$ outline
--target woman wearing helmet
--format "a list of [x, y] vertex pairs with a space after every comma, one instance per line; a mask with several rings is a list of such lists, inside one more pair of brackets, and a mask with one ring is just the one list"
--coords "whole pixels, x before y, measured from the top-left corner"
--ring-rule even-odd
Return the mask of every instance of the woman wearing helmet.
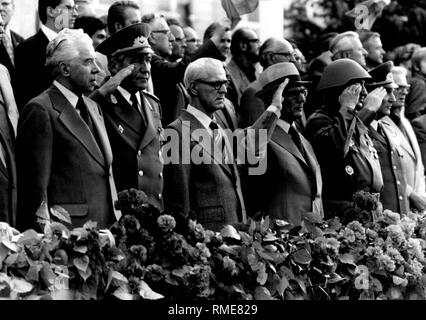
[[375, 118], [375, 113], [379, 108], [386, 92], [383, 88], [377, 88], [367, 95], [363, 84], [372, 77], [355, 61], [348, 59], [340, 59], [332, 62], [325, 70], [316, 90], [323, 93], [324, 105], [312, 114], [308, 120], [305, 134], [312, 144], [321, 167], [323, 182], [323, 198], [325, 217], [331, 217], [337, 215], [344, 215], [345, 211], [353, 206], [352, 197], [355, 192], [362, 190], [377, 194], [383, 189], [383, 182], [380, 165], [377, 153], [368, 134], [367, 126]]

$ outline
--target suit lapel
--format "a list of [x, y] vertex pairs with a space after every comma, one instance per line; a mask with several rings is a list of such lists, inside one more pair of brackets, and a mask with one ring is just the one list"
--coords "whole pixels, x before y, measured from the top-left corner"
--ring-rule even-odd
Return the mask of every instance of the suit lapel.
[[101, 151], [97, 143], [89, 129], [80, 117], [75, 109], [56, 87], [53, 84], [48, 91], [49, 96], [51, 100], [53, 108], [59, 112], [59, 120], [67, 129], [83, 146], [87, 151], [97, 162], [103, 166], [105, 166], [106, 163], [103, 156]]
[[277, 126], [276, 126], [274, 131], [272, 135], [272, 140], [288, 151], [296, 157], [303, 163], [307, 166], [308, 166], [308, 164], [291, 138], [281, 127]]
[[142, 109], [145, 114], [147, 122], [145, 133], [140, 143], [140, 149], [142, 149], [147, 145], [156, 137], [157, 133], [155, 126], [154, 128], [153, 108], [141, 91], [140, 94], [141, 101], [142, 107], [141, 105]]
[[202, 124], [191, 114], [185, 110], [182, 110], [181, 117], [183, 122], [183, 126], [188, 125], [184, 123], [189, 120], [190, 124], [191, 140], [195, 142], [200, 145], [203, 149], [211, 158], [214, 163], [219, 164], [224, 171], [232, 178], [234, 179], [235, 177], [232, 172], [231, 168], [226, 164], [225, 164], [223, 160], [215, 157], [212, 153], [211, 147], [204, 139], [200, 142], [194, 134], [194, 131], [199, 129], [202, 130], [206, 130]]
[[139, 134], [141, 133], [140, 122], [140, 115], [138, 111], [134, 109], [118, 90], [113, 95], [117, 101], [114, 107], [115, 112], [120, 119], [125, 123], [134, 131]]
[[105, 158], [105, 163], [108, 168], [112, 164], [112, 152], [107, 133], [105, 127], [104, 123], [103, 118], [96, 103], [84, 97], [84, 100], [87, 106], [97, 133], [101, 145], [99, 146], [102, 150]]

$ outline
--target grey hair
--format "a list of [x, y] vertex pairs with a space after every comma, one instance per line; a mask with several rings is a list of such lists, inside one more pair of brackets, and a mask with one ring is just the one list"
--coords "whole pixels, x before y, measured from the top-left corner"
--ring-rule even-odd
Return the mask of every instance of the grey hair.
[[84, 43], [92, 46], [93, 40], [81, 29], [71, 29], [65, 28], [59, 32], [57, 36], [48, 44], [46, 51], [46, 67], [52, 76], [55, 77], [59, 74], [59, 64], [65, 62], [69, 62], [78, 57], [79, 53], [78, 45]]
[[215, 59], [205, 57], [207, 58], [200, 58], [190, 63], [186, 69], [183, 80], [185, 87], [189, 90], [190, 84], [196, 80], [208, 80], [209, 70], [214, 69], [222, 69], [226, 75], [224, 65], [222, 61]]

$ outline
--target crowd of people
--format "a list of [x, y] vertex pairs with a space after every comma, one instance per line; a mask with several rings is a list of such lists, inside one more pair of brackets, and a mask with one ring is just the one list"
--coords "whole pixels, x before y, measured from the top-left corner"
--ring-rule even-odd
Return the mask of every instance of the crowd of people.
[[178, 223], [192, 217], [209, 229], [217, 231], [227, 224], [245, 229], [249, 217], [269, 216], [274, 219], [284, 220], [296, 226], [301, 224], [304, 214], [310, 212], [322, 218], [344, 215], [353, 205], [353, 194], [362, 189], [378, 196], [384, 208], [402, 214], [426, 210], [425, 168], [426, 151], [426, 49], [414, 43], [407, 43], [386, 56], [380, 34], [366, 29], [324, 34], [320, 55], [307, 62], [297, 42], [281, 37], [270, 37], [261, 42], [255, 30], [245, 27], [232, 30], [226, 21], [212, 23], [201, 36], [191, 27], [157, 13], [148, 13], [131, 1], [117, 1], [110, 6], [106, 17], [97, 17], [88, 0], [38, 0], [41, 27], [35, 35], [25, 40], [10, 29], [9, 24], [15, 11], [14, 0], [3, 0], [0, 4], [0, 219], [21, 230], [39, 229], [38, 218], [44, 212], [61, 207], [69, 213], [73, 226], [81, 226], [88, 220], [96, 221], [101, 228], [108, 227], [122, 216], [114, 206], [118, 192], [134, 188], [144, 192], [150, 205], [175, 216]]

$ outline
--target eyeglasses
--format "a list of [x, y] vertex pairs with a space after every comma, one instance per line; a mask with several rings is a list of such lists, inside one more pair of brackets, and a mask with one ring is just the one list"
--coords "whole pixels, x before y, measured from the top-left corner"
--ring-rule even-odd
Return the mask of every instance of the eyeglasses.
[[80, 6], [76, 5], [72, 6], [70, 5], [60, 5], [56, 8], [63, 9], [65, 9], [71, 12], [74, 11], [78, 11], [78, 7]]
[[212, 87], [216, 90], [219, 91], [225, 84], [225, 86], [227, 89], [229, 85], [229, 81], [227, 80], [211, 81], [199, 80], [195, 80], [194, 82], [206, 84]]
[[175, 37], [175, 42], [186, 43], [186, 39], [184, 38], [179, 38]]
[[197, 39], [193, 38], [195, 39], [187, 39], [186, 42], [196, 42], [199, 40]]
[[404, 92], [408, 92], [410, 87], [408, 86], [398, 86], [400, 87], [396, 88], [396, 92], [400, 93]]

